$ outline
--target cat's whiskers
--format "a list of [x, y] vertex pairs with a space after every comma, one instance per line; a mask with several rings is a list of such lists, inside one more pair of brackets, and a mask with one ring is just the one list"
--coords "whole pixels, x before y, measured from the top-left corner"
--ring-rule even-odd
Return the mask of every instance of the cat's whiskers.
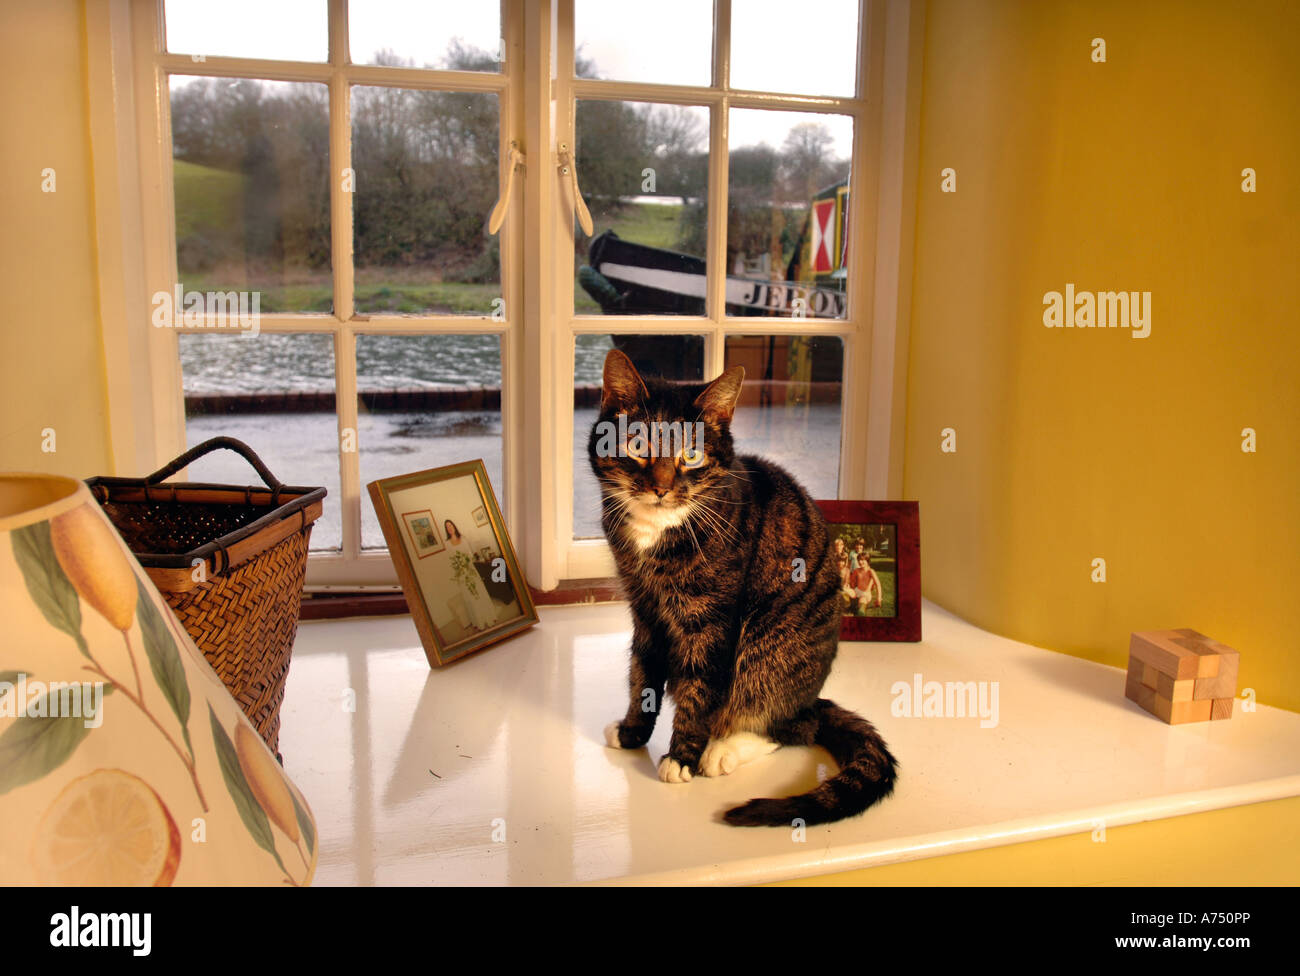
[[739, 542], [739, 536], [735, 527], [719, 513], [712, 509], [704, 500], [698, 498], [693, 501], [692, 513], [700, 516], [702, 521], [715, 532], [723, 537], [726, 542], [733, 544]]
[[690, 521], [689, 517], [687, 520], [682, 523], [687, 529], [690, 534], [697, 553], [702, 559], [703, 555], [703, 552]]

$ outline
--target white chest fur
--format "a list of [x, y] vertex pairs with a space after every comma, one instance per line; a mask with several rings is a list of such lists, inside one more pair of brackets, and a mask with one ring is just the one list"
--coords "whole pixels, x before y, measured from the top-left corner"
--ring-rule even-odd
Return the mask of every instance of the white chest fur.
[[624, 523], [624, 530], [639, 552], [644, 552], [656, 546], [665, 530], [681, 524], [686, 520], [689, 511], [684, 507], [667, 508], [634, 503], [629, 508]]

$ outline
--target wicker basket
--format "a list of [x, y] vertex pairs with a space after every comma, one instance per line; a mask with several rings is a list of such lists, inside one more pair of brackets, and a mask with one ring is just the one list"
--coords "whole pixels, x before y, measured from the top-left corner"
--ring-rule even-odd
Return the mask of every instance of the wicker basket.
[[[284, 486], [246, 444], [231, 437], [217, 437], [199, 444], [147, 478], [95, 477], [85, 482], [190, 635], [270, 747], [278, 755], [279, 715], [299, 616], [311, 527], [322, 511], [326, 488]], [[234, 450], [247, 459], [264, 481], [264, 487], [160, 482], [218, 447]]]

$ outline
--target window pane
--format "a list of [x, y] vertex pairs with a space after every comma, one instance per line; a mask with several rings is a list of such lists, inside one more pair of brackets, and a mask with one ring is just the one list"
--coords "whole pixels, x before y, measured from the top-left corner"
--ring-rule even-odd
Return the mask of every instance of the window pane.
[[638, 371], [647, 376], [660, 376], [668, 380], [700, 382], [703, 378], [703, 337], [696, 335], [602, 335], [585, 334], [575, 336], [574, 446], [574, 493], [573, 534], [576, 539], [602, 537], [599, 487], [592, 471], [588, 454], [589, 435], [599, 413], [604, 359], [609, 350], [616, 346], [631, 358]]
[[332, 308], [329, 190], [328, 94], [324, 85], [218, 78], [171, 77], [171, 93], [177, 261], [180, 282], [187, 291], [251, 291], [258, 295], [261, 312], [330, 312]]
[[727, 238], [728, 314], [797, 317], [844, 318], [847, 311], [847, 208], [853, 129], [851, 116], [733, 109], [730, 113], [729, 189]]
[[502, 308], [498, 237], [486, 234], [486, 219], [498, 197], [499, 110], [496, 94], [456, 93], [356, 86], [353, 90], [353, 121], [355, 305], [359, 312], [414, 314], [492, 314]]
[[349, 4], [348, 34], [353, 63], [481, 71], [500, 72], [500, 4], [491, 0], [364, 0]]
[[[311, 550], [338, 550], [341, 546], [340, 488], [337, 419], [335, 410], [333, 341], [331, 335], [262, 333], [256, 336], [187, 333], [178, 336], [185, 402], [187, 447], [223, 434], [246, 442], [262, 459], [273, 474], [287, 485], [328, 487], [323, 513], [312, 529]], [[260, 477], [242, 457], [228, 450], [220, 450], [188, 467], [188, 480], [247, 485], [260, 483]]]
[[[357, 341], [359, 456], [362, 488], [374, 480], [481, 458], [499, 502], [503, 506], [500, 341], [498, 336], [440, 335], [401, 336], [359, 335]], [[362, 548], [383, 549], [386, 544], [367, 491], [362, 494]]]
[[612, 3], [607, 0], [577, 0], [575, 8], [575, 73], [576, 77], [667, 84], [706, 86], [712, 83], [712, 4], [698, 0], [658, 0], [652, 7], [638, 3]]
[[581, 190], [593, 217], [594, 238], [588, 238], [575, 226], [576, 265], [575, 312], [582, 314], [705, 314], [709, 110], [699, 107], [611, 101], [581, 100], [576, 109], [576, 153]]
[[273, 4], [260, 0], [223, 0], [219, 4], [208, 0], [165, 0], [166, 49], [170, 52], [202, 56], [218, 56], [323, 62], [328, 60], [328, 13], [326, 0], [277, 0]]
[[730, 86], [734, 88], [801, 94], [853, 97], [855, 90], [858, 31], [858, 0], [803, 0], [794, 7], [783, 0], [733, 0]]
[[838, 479], [840, 462], [843, 343], [838, 337], [767, 336], [734, 336], [726, 338], [725, 362], [728, 367], [738, 364], [746, 369], [746, 378], [731, 429], [737, 452], [762, 455], [792, 472], [814, 498], [831, 499], [838, 497]]

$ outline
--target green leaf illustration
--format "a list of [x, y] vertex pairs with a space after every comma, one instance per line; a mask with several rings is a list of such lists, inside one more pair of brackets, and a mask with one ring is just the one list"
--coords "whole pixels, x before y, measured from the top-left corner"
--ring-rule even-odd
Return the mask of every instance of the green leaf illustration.
[[225, 782], [241, 818], [257, 845], [272, 854], [282, 871], [288, 873], [276, 849], [268, 817], [254, 796], [239, 764], [237, 750], [209, 704], [210, 722], [219, 763]]
[[138, 602], [137, 611], [146, 654], [153, 676], [179, 721], [186, 744], [192, 757], [193, 749], [188, 728], [191, 704], [188, 682], [180, 656], [166, 623], [151, 598], [150, 586], [143, 578], [137, 577]]
[[43, 615], [52, 626], [74, 638], [82, 654], [89, 659], [89, 651], [81, 631], [81, 615], [79, 597], [57, 560], [52, 544], [49, 521], [44, 521], [12, 531], [14, 556], [22, 574], [29, 593]]
[[309, 814], [299, 800], [294, 790], [290, 789], [290, 794], [294, 805], [296, 818], [302, 835], [305, 840], [308, 852], [312, 852], [315, 847], [315, 829], [314, 824]]
[[[0, 795], [47, 775], [68, 759], [91, 729], [86, 726], [87, 719], [94, 716], [76, 716], [42, 717], [20, 716], [0, 737]], [[57, 697], [54, 692], [44, 695], [43, 711], [52, 712], [51, 701]], [[107, 697], [113, 690], [113, 685], [104, 684], [103, 694]]]

